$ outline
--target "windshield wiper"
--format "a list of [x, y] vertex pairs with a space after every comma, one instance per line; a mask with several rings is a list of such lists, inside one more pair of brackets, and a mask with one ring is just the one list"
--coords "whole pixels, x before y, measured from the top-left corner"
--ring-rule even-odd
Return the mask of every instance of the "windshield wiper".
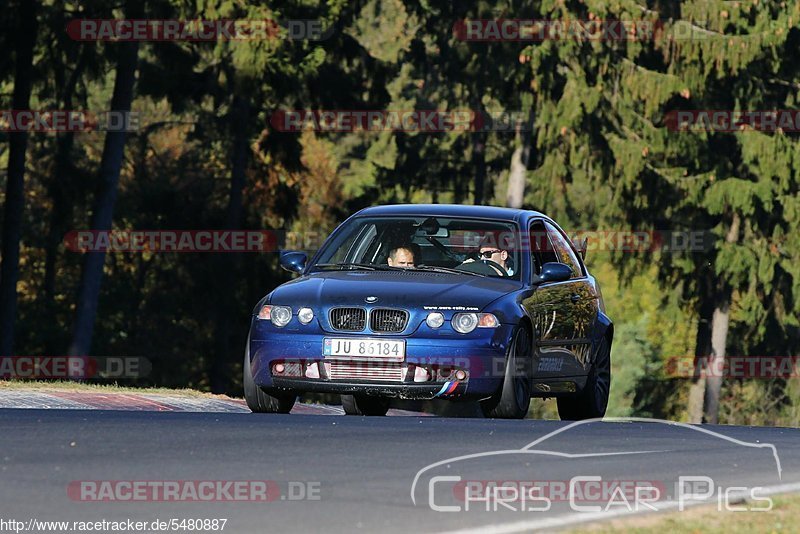
[[422, 265], [418, 265], [412, 268], [408, 268], [411, 270], [420, 270], [427, 271], [448, 273], [453, 274], [464, 274], [476, 276], [485, 277], [490, 276], [486, 274], [446, 267], [434, 266]]
[[402, 268], [385, 265], [379, 265], [363, 263], [358, 263], [347, 262], [343, 263], [316, 264], [313, 268], [338, 268], [342, 270], [346, 268], [350, 269], [354, 268], [359, 269], [364, 269], [378, 271], [388, 271], [403, 270]]

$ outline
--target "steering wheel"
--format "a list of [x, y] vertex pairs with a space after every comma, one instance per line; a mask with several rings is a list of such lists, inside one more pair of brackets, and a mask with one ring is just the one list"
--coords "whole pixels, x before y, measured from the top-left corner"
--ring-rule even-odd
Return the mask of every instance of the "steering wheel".
[[486, 275], [495, 276], [499, 275], [504, 277], [508, 275], [499, 264], [490, 260], [478, 260], [480, 261], [475, 261], [464, 263], [458, 266], [458, 269], [462, 270]]
[[501, 277], [509, 277], [508, 272], [499, 264], [491, 260], [484, 259], [479, 260], [486, 265], [496, 270]]

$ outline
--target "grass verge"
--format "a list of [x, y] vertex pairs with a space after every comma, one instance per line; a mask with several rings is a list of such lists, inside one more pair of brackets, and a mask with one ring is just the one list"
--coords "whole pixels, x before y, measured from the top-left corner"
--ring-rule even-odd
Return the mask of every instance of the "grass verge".
[[100, 393], [107, 394], [123, 394], [140, 393], [181, 396], [186, 397], [202, 397], [226, 399], [235, 398], [224, 395], [217, 395], [192, 389], [144, 388], [125, 387], [114, 384], [96, 384], [73, 381], [34, 381], [12, 380], [0, 380], [0, 392], [7, 390], [28, 390], [46, 393], [48, 391]]
[[[689, 532], [695, 534], [717, 533], [736, 534], [749, 534], [767, 532], [796, 532], [800, 523], [800, 495], [772, 496], [774, 507], [768, 512], [737, 512], [719, 511], [716, 504], [692, 507], [682, 512], [673, 512], [649, 515], [640, 515], [603, 522], [599, 522], [590, 526], [586, 525], [571, 531], [575, 533], [589, 532], [606, 534], [621, 532], [636, 534], [642, 534], [654, 532]], [[749, 503], [750, 507], [760, 507], [764, 503]], [[739, 506], [749, 506], [745, 502]]]

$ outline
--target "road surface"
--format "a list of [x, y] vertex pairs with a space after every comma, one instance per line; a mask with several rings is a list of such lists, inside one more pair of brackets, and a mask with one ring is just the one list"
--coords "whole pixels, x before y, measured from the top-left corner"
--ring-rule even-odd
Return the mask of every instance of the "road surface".
[[[552, 421], [511, 421], [413, 416], [372, 418], [333, 415], [151, 412], [140, 411], [1, 409], [0, 418], [0, 519], [80, 521], [121, 520], [145, 521], [198, 518], [227, 520], [223, 532], [437, 532], [478, 528], [505, 531], [558, 528], [597, 518], [592, 512], [574, 510], [568, 502], [554, 494], [549, 511], [531, 511], [513, 502], [499, 507], [477, 502], [466, 512], [451, 483], [434, 482], [432, 493], [428, 491], [432, 476], [453, 474], [469, 481], [517, 480], [567, 481], [576, 476], [600, 476], [604, 480], [664, 481], [664, 488], [679, 474], [709, 476], [718, 488], [766, 486], [781, 491], [800, 490], [800, 431], [794, 429], [703, 426], [719, 436], [679, 426], [648, 422], [604, 422], [567, 427], [567, 423]], [[247, 502], [154, 502], [141, 496], [129, 501], [99, 502], [101, 485], [99, 481], [270, 481], [269, 502], [254, 493]], [[435, 505], [461, 503], [461, 512], [432, 511], [431, 499]], [[527, 444], [567, 428], [530, 448], [529, 453], [516, 453]], [[92, 481], [91, 492], [80, 494], [81, 482]], [[117, 499], [128, 495], [109, 482]], [[410, 492], [416, 477], [416, 505]], [[442, 461], [446, 463], [421, 472], [429, 465]], [[598, 504], [596, 498], [579, 504]], [[466, 459], [451, 459], [463, 455], [476, 455]], [[608, 510], [624, 513], [618, 505]]]

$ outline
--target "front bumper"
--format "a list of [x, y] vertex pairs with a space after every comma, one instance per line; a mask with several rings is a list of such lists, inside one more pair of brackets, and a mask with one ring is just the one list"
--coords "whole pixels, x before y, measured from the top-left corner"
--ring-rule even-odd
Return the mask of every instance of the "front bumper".
[[468, 381], [455, 383], [449, 380], [443, 383], [404, 383], [371, 381], [333, 380], [298, 378], [285, 378], [273, 377], [271, 390], [302, 392], [311, 392], [341, 394], [354, 394], [387, 397], [411, 400], [428, 400], [438, 398], [445, 398], [453, 400], [467, 396]]
[[[302, 333], [298, 331], [278, 331], [268, 328], [258, 330], [256, 322], [251, 332], [250, 352], [252, 377], [257, 385], [268, 390], [291, 390], [299, 393], [312, 392], [377, 395], [407, 399], [460, 398], [485, 398], [496, 392], [503, 380], [507, 348], [513, 333], [514, 325], [501, 325], [495, 329], [476, 330], [472, 334], [458, 337], [453, 335], [423, 336], [418, 332], [414, 335], [401, 337], [406, 341], [406, 357], [400, 365], [405, 368], [402, 380], [370, 380], [358, 378], [330, 379], [323, 367], [334, 360], [323, 357], [323, 338], [337, 336], [326, 332]], [[292, 369], [304, 369], [290, 376], [275, 374], [275, 363], [285, 363], [288, 369], [292, 363], [300, 363]], [[428, 370], [429, 380], [415, 383], [415, 367]], [[306, 366], [318, 364], [319, 378], [306, 376]], [[455, 378], [455, 370], [463, 370], [467, 376], [461, 380]], [[383, 336], [389, 339], [399, 339], [398, 336]], [[361, 337], [348, 334], [338, 334], [347, 337]], [[360, 365], [371, 365], [360, 361]], [[377, 337], [373, 334], [365, 337]]]

